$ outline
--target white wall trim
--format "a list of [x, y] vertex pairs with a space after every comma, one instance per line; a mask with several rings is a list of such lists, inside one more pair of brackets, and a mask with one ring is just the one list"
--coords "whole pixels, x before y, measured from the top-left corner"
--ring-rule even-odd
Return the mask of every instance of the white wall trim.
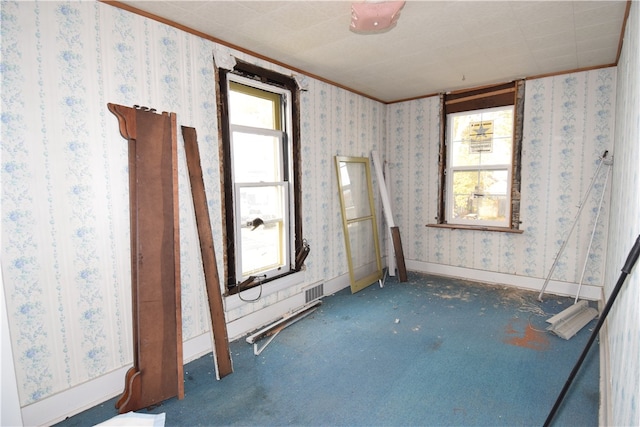
[[228, 323], [227, 328], [229, 340], [234, 341], [240, 338], [250, 332], [268, 324], [280, 318], [285, 314], [304, 305], [304, 294], [298, 293], [290, 297], [243, 316]]
[[[233, 341], [282, 317], [282, 316], [299, 308], [305, 304], [303, 289], [300, 292], [278, 302], [248, 314], [227, 323], [229, 341]], [[350, 285], [348, 275], [344, 275], [324, 282], [324, 290], [325, 296], [330, 295]]]
[[[610, 354], [608, 327], [608, 322], [605, 320], [601, 327], [599, 334], [599, 345], [600, 349], [599, 356], [600, 380], [599, 384], [600, 394], [599, 421], [599, 426], [609, 426], [613, 425], [613, 406], [611, 398], [611, 377]], [[605, 305], [601, 302], [599, 305], [599, 312], [601, 313]]]
[[330, 280], [326, 281], [324, 287], [325, 295], [331, 295], [341, 290], [350, 286], [350, 281], [348, 273], [342, 275]]
[[[118, 369], [92, 380], [22, 408], [23, 425], [51, 425], [119, 395], [123, 391], [125, 374], [131, 365]], [[503, 285], [532, 290], [539, 291], [544, 283], [544, 279], [519, 276], [423, 262], [406, 260], [407, 269], [412, 271]], [[304, 292], [302, 291], [290, 297], [230, 322], [227, 325], [230, 342], [239, 339], [245, 335], [278, 319], [304, 305]], [[185, 364], [212, 351], [212, 334], [208, 331], [184, 342], [183, 355]], [[323, 282], [325, 296], [331, 295], [350, 286], [348, 273]], [[550, 281], [546, 291], [553, 294], [575, 296], [577, 284], [555, 281]], [[600, 419], [607, 419], [610, 412], [607, 374], [600, 382], [601, 396], [601, 408]], [[601, 373], [608, 374], [608, 360], [605, 324], [601, 333]], [[602, 287], [583, 285], [581, 299], [601, 300]], [[609, 423], [601, 421], [601, 426]]]
[[[63, 420], [67, 417], [74, 415], [114, 397], [121, 393], [124, 389], [124, 381], [127, 370], [133, 365], [128, 365], [84, 383], [26, 406], [22, 408], [22, 414], [25, 426], [33, 426], [50, 425]], [[118, 414], [114, 408], [114, 416]]]
[[183, 343], [183, 360], [184, 364], [188, 363], [203, 356], [208, 353], [213, 351], [213, 340], [211, 330], [188, 340]]
[[20, 407], [18, 389], [12, 348], [11, 343], [7, 309], [6, 306], [4, 284], [1, 270], [0, 272], [0, 302], [1, 316], [0, 320], [1, 326], [0, 335], [1, 339], [0, 343], [1, 353], [1, 366], [0, 375], [1, 379], [0, 400], [0, 426], [17, 426], [23, 424]]
[[[510, 286], [529, 290], [540, 291], [544, 285], [545, 279], [494, 272], [447, 265], [424, 262], [413, 260], [406, 260], [406, 266], [408, 270], [419, 272], [444, 276], [460, 278], [472, 281], [477, 281], [495, 284]], [[577, 284], [573, 283], [550, 280], [545, 290], [545, 294], [550, 294], [575, 297], [578, 288]], [[601, 300], [601, 287], [583, 284], [580, 295], [580, 299], [596, 301]]]
[[[29, 405], [22, 408], [22, 415], [25, 426], [40, 426], [51, 425], [70, 417], [119, 395], [123, 392], [126, 372], [131, 368], [132, 363], [106, 374]], [[183, 342], [183, 353], [184, 363], [194, 360], [212, 351], [212, 342], [210, 332], [208, 332]], [[114, 408], [113, 416], [117, 415], [116, 409]], [[4, 425], [16, 425], [14, 424], [1, 424]]]

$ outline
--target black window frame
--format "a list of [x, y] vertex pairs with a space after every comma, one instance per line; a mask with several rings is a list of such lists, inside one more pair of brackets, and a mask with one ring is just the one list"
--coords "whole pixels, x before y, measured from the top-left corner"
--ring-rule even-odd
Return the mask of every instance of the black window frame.
[[236, 64], [232, 70], [214, 67], [216, 75], [218, 100], [218, 115], [220, 147], [220, 166], [222, 181], [221, 189], [222, 193], [223, 238], [225, 242], [224, 254], [225, 278], [226, 295], [232, 295], [249, 288], [265, 284], [301, 270], [302, 265], [291, 265], [289, 270], [280, 275], [263, 281], [258, 280], [240, 284], [237, 279], [239, 274], [236, 270], [235, 230], [236, 220], [234, 210], [232, 168], [226, 166], [232, 164], [230, 144], [230, 133], [228, 103], [228, 74], [233, 73], [263, 83], [286, 89], [291, 93], [291, 115], [292, 119], [290, 135], [292, 149], [291, 158], [287, 160], [292, 162], [293, 176], [293, 184], [294, 246], [290, 251], [295, 254], [303, 250], [301, 196], [301, 181], [300, 112], [300, 90], [294, 78], [244, 61], [237, 60]]
[[[441, 94], [440, 99], [440, 143], [438, 167], [439, 172], [438, 195], [438, 205], [436, 223], [429, 225], [451, 228], [520, 232], [520, 211], [521, 199], [520, 195], [521, 183], [521, 159], [523, 135], [525, 80], [517, 80], [511, 82], [463, 90]], [[509, 227], [496, 227], [481, 225], [450, 224], [446, 222], [447, 178], [448, 161], [447, 156], [447, 120], [448, 114], [467, 111], [479, 110], [508, 105], [514, 105], [514, 119], [512, 165], [510, 204], [510, 222]]]

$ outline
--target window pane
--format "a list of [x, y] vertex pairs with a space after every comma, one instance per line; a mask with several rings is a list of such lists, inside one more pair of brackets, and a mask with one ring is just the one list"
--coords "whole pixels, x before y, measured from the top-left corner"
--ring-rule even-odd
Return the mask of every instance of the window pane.
[[285, 184], [270, 186], [238, 186], [237, 191], [240, 202], [241, 234], [241, 267], [242, 277], [284, 266], [286, 257], [286, 235], [285, 206], [287, 206]]
[[501, 221], [505, 221], [508, 210], [507, 202], [508, 180], [508, 170], [466, 170], [466, 171], [453, 171], [453, 206], [452, 218], [466, 220]]
[[266, 282], [294, 272], [295, 260], [295, 247], [302, 243], [302, 229], [299, 204], [300, 186], [295, 180], [299, 174], [300, 158], [292, 156], [299, 148], [299, 140], [290, 132], [300, 123], [299, 110], [299, 91], [295, 81], [292, 77], [239, 61], [232, 71], [219, 69], [220, 77], [218, 87], [221, 101], [227, 113], [220, 124], [224, 142], [222, 157], [224, 172], [224, 190], [226, 245], [226, 285], [231, 294], [241, 291], [237, 285], [251, 275], [264, 277]]
[[354, 270], [358, 273], [356, 279], [357, 280], [368, 275], [377, 268], [374, 236], [373, 227], [373, 218], [360, 221], [354, 222], [348, 224], [348, 229], [352, 260]]
[[[253, 88], [249, 88], [232, 82], [230, 94], [229, 117], [231, 124], [249, 126], [270, 129], [280, 129], [279, 120], [279, 95]], [[241, 88], [242, 92], [233, 89], [234, 88]]]
[[264, 135], [252, 134], [234, 131], [232, 135], [233, 151], [233, 161], [234, 181], [238, 183], [259, 182], [273, 182], [281, 180], [280, 173], [280, 139], [276, 137]]
[[510, 164], [512, 159], [513, 106], [494, 108], [493, 109], [451, 114], [449, 124], [451, 151], [450, 167], [464, 166], [481, 166], [503, 164]]
[[363, 163], [346, 163], [342, 162], [340, 166], [341, 181], [347, 219], [352, 219], [370, 216], [371, 214], [368, 196], [368, 192], [362, 192], [352, 191], [352, 188], [359, 188], [357, 189], [367, 188], [366, 169]]
[[284, 216], [285, 196], [284, 185], [275, 185], [271, 186], [238, 186], [238, 194], [240, 202], [240, 215], [243, 226], [258, 217], [265, 222], [276, 220], [281, 220]]
[[273, 223], [255, 228], [249, 227], [242, 227], [241, 233], [242, 243], [242, 276], [244, 277], [257, 274], [261, 272], [277, 268], [283, 265], [284, 254], [283, 241], [283, 224], [281, 220]]

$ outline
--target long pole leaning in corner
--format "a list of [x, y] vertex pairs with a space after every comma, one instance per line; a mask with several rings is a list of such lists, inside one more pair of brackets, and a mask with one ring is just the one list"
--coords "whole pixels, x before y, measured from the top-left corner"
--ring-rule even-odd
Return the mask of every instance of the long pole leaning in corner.
[[587, 355], [590, 348], [598, 335], [599, 331], [603, 324], [628, 274], [629, 275], [640, 255], [640, 235], [639, 235], [629, 253], [618, 280], [610, 296], [590, 337], [583, 351], [568, 378], [545, 422], [543, 427], [548, 427], [560, 406], [573, 380]]
[[579, 205], [578, 209], [570, 229], [563, 241], [560, 248], [557, 253], [543, 285], [538, 296], [538, 301], [543, 302], [542, 297], [560, 258], [577, 223], [591, 191], [598, 176], [600, 170], [609, 151], [604, 151], [599, 163], [583, 198]]

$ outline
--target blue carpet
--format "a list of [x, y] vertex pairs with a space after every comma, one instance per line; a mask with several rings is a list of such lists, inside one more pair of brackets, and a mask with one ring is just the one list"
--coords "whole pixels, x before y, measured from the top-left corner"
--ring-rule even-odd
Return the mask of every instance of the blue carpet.
[[[537, 301], [537, 293], [409, 272], [409, 282], [401, 283], [394, 277], [388, 278], [383, 289], [375, 284], [352, 296], [348, 288], [324, 299], [322, 305], [312, 314], [284, 330], [257, 357], [244, 339], [230, 343], [235, 373], [216, 382], [211, 353], [185, 366], [185, 399], [169, 399], [159, 406], [141, 413], [166, 413], [166, 426], [274, 426], [289, 425], [312, 426], [541, 426], [545, 420], [595, 325], [595, 319], [568, 341], [546, 332], [546, 319], [570, 306], [574, 299], [545, 295], [544, 302]], [[554, 426], [597, 426], [599, 401], [599, 347], [595, 342], [554, 420]], [[114, 399], [66, 420], [59, 426], [88, 426], [115, 416]]]

